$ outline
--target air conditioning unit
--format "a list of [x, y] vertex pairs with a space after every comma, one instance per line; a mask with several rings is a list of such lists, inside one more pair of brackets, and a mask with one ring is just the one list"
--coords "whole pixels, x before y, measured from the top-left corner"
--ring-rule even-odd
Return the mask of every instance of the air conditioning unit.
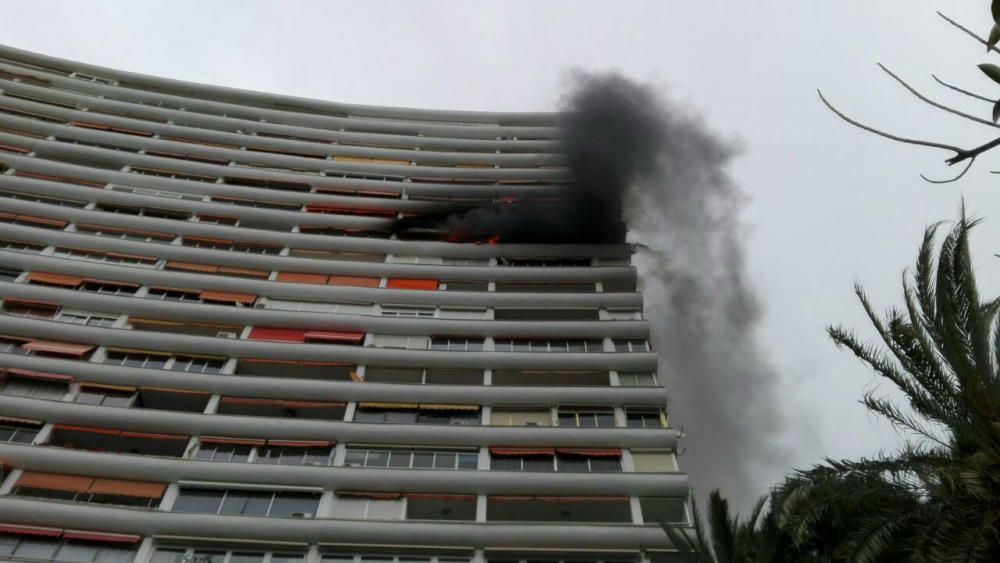
[[313, 518], [314, 514], [312, 513], [297, 512], [295, 513], [291, 513], [290, 517], [293, 518], [298, 518], [302, 519], [309, 518]]
[[239, 339], [239, 334], [235, 332], [223, 331], [216, 333], [216, 337], [220, 338], [235, 339]]

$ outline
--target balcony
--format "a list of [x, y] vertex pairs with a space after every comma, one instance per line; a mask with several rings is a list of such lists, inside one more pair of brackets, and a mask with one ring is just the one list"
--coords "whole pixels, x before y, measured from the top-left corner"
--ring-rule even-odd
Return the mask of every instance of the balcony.
[[152, 508], [157, 506], [167, 486], [165, 483], [98, 478], [84, 476], [23, 471], [11, 494], [15, 496], [20, 496], [96, 504], [105, 504], [145, 508]]
[[487, 521], [494, 522], [578, 522], [601, 523], [632, 523], [630, 503], [628, 497], [593, 497], [525, 496], [490, 496], [487, 500]]
[[239, 360], [236, 370], [236, 375], [282, 378], [319, 380], [328, 381], [350, 381], [356, 378], [356, 365], [333, 362], [280, 360], [244, 358]]
[[139, 432], [116, 429], [56, 424], [47, 445], [71, 449], [77, 449], [90, 451], [179, 458], [183, 456], [188, 442], [188, 436]]
[[397, 403], [367, 402], [360, 402], [355, 413], [354, 422], [371, 423], [410, 424], [461, 425], [479, 425], [481, 418], [480, 407], [476, 405]]
[[538, 386], [555, 387], [578, 386], [610, 386], [610, 379], [607, 371], [542, 371], [520, 370], [494, 370], [491, 383], [496, 386]]
[[330, 420], [339, 421], [344, 419], [346, 403], [340, 402], [301, 401], [273, 399], [236, 397], [221, 397], [217, 414], [265, 417], [273, 417]]

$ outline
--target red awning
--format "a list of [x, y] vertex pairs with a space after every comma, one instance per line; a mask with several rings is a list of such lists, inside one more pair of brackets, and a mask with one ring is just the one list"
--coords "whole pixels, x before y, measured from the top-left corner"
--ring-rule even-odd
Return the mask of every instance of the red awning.
[[119, 435], [123, 432], [118, 429], [114, 429], [98, 427], [82, 426], [62, 424], [56, 424], [53, 429], [67, 431], [74, 431], [92, 433], [110, 435]]
[[438, 280], [432, 279], [400, 278], [389, 278], [387, 282], [387, 288], [396, 289], [429, 290], [438, 290]]
[[33, 535], [51, 537], [58, 537], [62, 535], [63, 530], [58, 528], [23, 525], [14, 524], [0, 523], [0, 532], [23, 535]]
[[304, 342], [307, 331], [304, 329], [294, 329], [271, 327], [253, 327], [249, 334], [248, 339], [253, 340], [266, 340], [290, 342]]
[[73, 381], [73, 376], [39, 371], [16, 368], [5, 368], [3, 371], [7, 374], [22, 377], [37, 379], [71, 382]]
[[622, 453], [622, 450], [617, 448], [556, 448], [557, 453], [563, 454], [576, 455], [588, 457], [621, 457]]
[[67, 529], [63, 533], [63, 537], [67, 539], [72, 539], [113, 543], [137, 543], [141, 540], [141, 536], [129, 534], [120, 534]]
[[33, 351], [67, 355], [70, 356], [79, 357], [94, 349], [95, 345], [69, 343], [39, 340], [36, 340], [22, 345], [22, 348]]
[[604, 502], [625, 501], [629, 500], [627, 496], [524, 496], [503, 495], [499, 496], [489, 496], [489, 501], [504, 502], [522, 502], [531, 501], [554, 502]]
[[30, 272], [27, 277], [27, 282], [38, 282], [69, 287], [77, 287], [86, 280], [82, 277], [61, 274], [35, 271], [37, 272]]
[[472, 500], [476, 498], [475, 495], [451, 494], [427, 493], [409, 493], [406, 495], [408, 499], [423, 500]]
[[188, 436], [170, 434], [150, 433], [124, 430], [119, 434], [124, 437], [132, 437], [146, 439], [171, 440], [187, 440]]
[[200, 442], [205, 444], [209, 443], [220, 444], [244, 445], [255, 446], [263, 446], [267, 442], [263, 439], [245, 438], [215, 437], [217, 436], [201, 436], [199, 440]]
[[363, 287], [378, 287], [380, 279], [376, 277], [350, 276], [339, 275], [330, 275], [328, 281], [328, 285]]
[[304, 337], [305, 341], [319, 341], [343, 343], [359, 344], [365, 339], [365, 332], [337, 331], [317, 331], [311, 330], [305, 332]]
[[219, 403], [226, 404], [259, 405], [268, 405], [281, 406], [284, 402], [279, 399], [247, 398], [248, 397], [222, 397]]
[[333, 445], [335, 442], [328, 440], [276, 440], [272, 439], [267, 441], [268, 446], [293, 447], [325, 447]]
[[245, 293], [239, 293], [210, 290], [203, 290], [201, 293], [202, 300], [238, 303], [246, 305], [251, 305], [257, 300], [257, 295]]
[[555, 454], [555, 448], [538, 448], [516, 447], [491, 447], [490, 450], [491, 454], [503, 456], [551, 456]]
[[280, 402], [282, 406], [292, 408], [322, 408], [343, 407], [347, 403], [339, 402], [304, 401], [284, 400]]
[[359, 498], [366, 498], [384, 500], [394, 500], [402, 498], [402, 493], [378, 492], [343, 491], [337, 491], [335, 495], [339, 496]]

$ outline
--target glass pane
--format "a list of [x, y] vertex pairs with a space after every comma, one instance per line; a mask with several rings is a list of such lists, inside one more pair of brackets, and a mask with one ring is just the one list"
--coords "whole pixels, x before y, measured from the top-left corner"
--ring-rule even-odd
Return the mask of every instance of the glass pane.
[[315, 448], [303, 448], [305, 454], [304, 461], [305, 464], [325, 465], [329, 464], [330, 452], [330, 447], [317, 447]]
[[371, 423], [380, 423], [385, 421], [385, 414], [383, 411], [360, 408], [355, 412], [354, 421], [356, 422]]
[[56, 543], [51, 540], [44, 540], [32, 538], [23, 538], [14, 553], [15, 556], [26, 558], [48, 559], [52, 558], [56, 548]]
[[182, 489], [172, 509], [173, 512], [184, 512], [207, 513], [213, 514], [217, 512], [218, 508], [223, 496], [223, 491], [219, 490], [205, 489]]
[[249, 497], [249, 491], [231, 490], [226, 492], [225, 497], [222, 503], [220, 514], [237, 515], [243, 514]]
[[521, 471], [521, 458], [515, 457], [501, 456], [503, 457], [493, 457], [491, 461], [491, 470], [508, 471]]
[[458, 469], [477, 469], [478, 463], [478, 454], [474, 453], [460, 453], [458, 456]]
[[410, 466], [411, 452], [390, 452], [389, 467], [406, 468]]
[[587, 459], [583, 457], [573, 456], [560, 456], [558, 459], [559, 470], [565, 472], [586, 472], [589, 470], [588, 466]]
[[195, 458], [197, 460], [212, 460], [215, 453], [215, 448], [209, 446], [207, 449], [205, 446], [201, 446], [197, 452]]
[[105, 547], [100, 549], [95, 562], [104, 563], [132, 563], [135, 555], [134, 551], [129, 549], [109, 547]]
[[16, 546], [17, 546], [18, 540], [15, 536], [4, 535], [0, 535], [0, 555], [4, 556], [12, 554]]
[[596, 415], [597, 426], [602, 427], [613, 427], [615, 424], [614, 417], [613, 413], [600, 413]]
[[106, 395], [104, 400], [102, 403], [103, 406], [120, 407], [129, 407], [133, 398], [133, 394], [121, 394], [115, 393]]
[[558, 415], [558, 424], [561, 426], [577, 426], [576, 417], [575, 413], [564, 413], [560, 412]]
[[272, 502], [273, 493], [265, 491], [254, 491], [249, 493], [249, 497], [243, 515], [248, 516], [265, 517]]
[[65, 542], [58, 550], [56, 558], [61, 561], [86, 562], [94, 561], [99, 549], [94, 545], [71, 542]]
[[15, 431], [12, 441], [18, 443], [29, 443], [33, 441], [37, 434], [36, 430], [19, 429]]
[[363, 466], [365, 462], [366, 452], [365, 450], [347, 450], [344, 460], [344, 466]]
[[264, 561], [264, 553], [257, 552], [253, 553], [245, 552], [235, 552], [230, 555], [229, 563], [259, 563]]
[[436, 455], [434, 467], [440, 469], [454, 469], [456, 462], [456, 453], [437, 453]]
[[593, 413], [581, 413], [578, 417], [580, 427], [597, 427], [597, 415]]
[[412, 467], [417, 468], [433, 468], [434, 454], [431, 452], [414, 452], [413, 457], [413, 463]]
[[104, 393], [83, 390], [77, 395], [76, 402], [84, 404], [96, 405], [100, 405], [104, 397]]
[[599, 458], [591, 458], [590, 460], [591, 470], [601, 472], [614, 472], [621, 471], [621, 463], [620, 458], [612, 457], [603, 457]]
[[5, 442], [10, 440], [14, 436], [15, 430], [9, 427], [0, 427], [0, 442]]
[[389, 456], [389, 452], [383, 451], [369, 451], [366, 464], [367, 467], [386, 467]]
[[278, 492], [275, 498], [269, 517], [289, 517], [293, 514], [297, 513], [314, 515], [318, 506], [319, 500], [319, 495], [306, 493], [284, 492]]
[[169, 550], [157, 549], [152, 558], [150, 563], [183, 563], [185, 552], [184, 550]]
[[281, 448], [272, 448], [259, 448], [256, 460], [257, 463], [270, 464], [278, 464], [281, 453]]
[[193, 555], [193, 561], [200, 563], [223, 563], [225, 559], [225, 552], [207, 551], [195, 551]]
[[550, 472], [554, 470], [552, 457], [548, 456], [530, 456], [523, 458], [525, 472], [528, 471]]
[[249, 458], [250, 452], [252, 448], [249, 446], [237, 445], [239, 446], [233, 446], [231, 452], [231, 457], [229, 461], [234, 462], [246, 462]]
[[304, 555], [282, 554], [272, 554], [271, 558], [270, 563], [302, 563], [306, 560]]
[[386, 411], [386, 423], [415, 423], [417, 419], [417, 411]]

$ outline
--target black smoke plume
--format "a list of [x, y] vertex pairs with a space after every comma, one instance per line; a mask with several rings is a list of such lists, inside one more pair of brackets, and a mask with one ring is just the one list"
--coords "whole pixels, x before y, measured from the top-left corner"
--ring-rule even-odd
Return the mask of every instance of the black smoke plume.
[[745, 228], [740, 215], [748, 199], [726, 170], [739, 150], [707, 129], [695, 113], [658, 95], [652, 87], [638, 84], [616, 74], [578, 74], [567, 102], [565, 126], [568, 152], [575, 177], [586, 186], [584, 194], [603, 193], [596, 206], [617, 198], [629, 228], [628, 239], [637, 244], [636, 262], [646, 302], [646, 314], [653, 326], [653, 345], [660, 354], [659, 375], [668, 390], [671, 425], [685, 427], [680, 462], [700, 496], [719, 486], [738, 506], [747, 507], [775, 477], [783, 457], [783, 424], [778, 409], [778, 375], [757, 342], [761, 312], [759, 301], [746, 272]]
[[[453, 240], [540, 243], [613, 243], [627, 240], [622, 216], [629, 226], [628, 240], [636, 244], [635, 260], [646, 299], [646, 314], [653, 326], [653, 345], [660, 355], [659, 376], [668, 389], [671, 425], [685, 428], [681, 461], [700, 497], [717, 486], [740, 507], [749, 507], [781, 465], [783, 424], [777, 410], [777, 375], [756, 341], [761, 309], [746, 272], [745, 231], [740, 215], [747, 198], [726, 170], [739, 151], [707, 129], [695, 113], [660, 97], [654, 89], [617, 75], [577, 73], [561, 114], [560, 125], [573, 182], [560, 191], [557, 205], [547, 196], [466, 209], [424, 220], [424, 225], [447, 229]], [[415, 223], [401, 223], [397, 228], [411, 228]]]

